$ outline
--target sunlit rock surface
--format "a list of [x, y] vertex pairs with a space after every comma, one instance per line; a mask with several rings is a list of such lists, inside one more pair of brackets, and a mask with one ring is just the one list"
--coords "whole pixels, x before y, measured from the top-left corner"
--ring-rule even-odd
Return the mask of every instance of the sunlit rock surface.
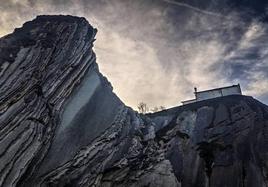
[[0, 178], [0, 186], [99, 186], [110, 187], [114, 186], [179, 187], [211, 187], [232, 186], [237, 187], [268, 186], [268, 107], [250, 97], [240, 96], [230, 96], [196, 103], [170, 109], [152, 114], [142, 115], [125, 106], [112, 91], [112, 87], [105, 77], [99, 72], [95, 55], [92, 49], [95, 35], [97, 31], [83, 18], [68, 16], [39, 16], [35, 20], [25, 23], [23, 27], [0, 39]]

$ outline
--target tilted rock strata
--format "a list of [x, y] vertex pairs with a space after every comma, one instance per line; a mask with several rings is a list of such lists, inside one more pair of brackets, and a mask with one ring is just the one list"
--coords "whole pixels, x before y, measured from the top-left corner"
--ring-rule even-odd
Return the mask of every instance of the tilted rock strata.
[[69, 16], [39, 16], [35, 20], [28, 22], [21, 28], [0, 40], [0, 84], [1, 88], [0, 111], [0, 186], [143, 186], [191, 187], [222, 186], [268, 186], [268, 107], [250, 97], [240, 96], [225, 97], [196, 103], [159, 112], [154, 114], [142, 115], [125, 106], [112, 91], [110, 83], [100, 74], [92, 48], [96, 31], [89, 25], [85, 19]]
[[[62, 133], [58, 133], [61, 123], [60, 116], [63, 112], [63, 107], [65, 103], [68, 107], [67, 101], [71, 94], [75, 95], [76, 88], [87, 74], [95, 74], [99, 80], [100, 83], [85, 103], [90, 102], [99, 97], [98, 92], [107, 91], [105, 96], [109, 100], [115, 100], [114, 105], [122, 105], [121, 101], [114, 95], [112, 94], [111, 87], [105, 79], [99, 72], [95, 61], [96, 57], [92, 50], [96, 29], [90, 26], [84, 18], [79, 18], [68, 16], [39, 16], [33, 21], [25, 23], [22, 28], [15, 30], [13, 34], [3, 37], [0, 41], [1, 51], [0, 92], [0, 110], [1, 114], [0, 119], [0, 148], [1, 152], [0, 159], [0, 182], [1, 186], [10, 186], [18, 184], [22, 184], [31, 179], [33, 175], [36, 175], [36, 170], [46, 172], [47, 163], [43, 164], [46, 159], [50, 154], [51, 150], [57, 153], [53, 155], [53, 159], [61, 159], [56, 161], [51, 160], [53, 167], [57, 167], [63, 161], [80, 148], [79, 141], [75, 142], [77, 147], [73, 146], [73, 152], [63, 153], [65, 149], [61, 147], [56, 150], [52, 150], [59, 136], [62, 137]], [[75, 138], [67, 136], [61, 144], [72, 142]], [[91, 105], [104, 105], [100, 99]], [[80, 110], [85, 106], [78, 106], [77, 116]], [[109, 119], [114, 119], [111, 117], [105, 116]], [[99, 132], [95, 132], [97, 136]]]

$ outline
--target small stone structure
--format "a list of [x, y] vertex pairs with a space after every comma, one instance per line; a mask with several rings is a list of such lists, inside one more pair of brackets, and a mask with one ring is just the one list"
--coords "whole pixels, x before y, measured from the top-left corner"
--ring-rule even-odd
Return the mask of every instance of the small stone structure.
[[218, 88], [209, 90], [201, 91], [199, 91], [198, 93], [197, 88], [194, 88], [195, 99], [190, 100], [182, 101], [183, 106], [184, 105], [192, 103], [199, 101], [201, 101], [214, 98], [226, 96], [231, 95], [242, 95], [242, 93], [241, 89], [240, 84], [236, 85], [232, 85], [232, 86]]

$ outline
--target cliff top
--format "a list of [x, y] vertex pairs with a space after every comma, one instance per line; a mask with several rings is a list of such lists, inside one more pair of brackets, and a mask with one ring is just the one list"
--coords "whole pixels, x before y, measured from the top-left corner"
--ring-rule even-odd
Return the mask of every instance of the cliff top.
[[93, 28], [84, 17], [78, 17], [67, 15], [40, 15], [31, 21], [25, 22], [21, 28], [16, 28], [13, 33], [7, 35], [1, 38], [0, 39], [0, 50], [1, 54], [0, 59], [0, 64], [6, 61], [9, 62], [13, 62], [20, 48], [24, 48], [36, 45], [37, 43], [41, 44], [43, 48], [51, 48], [56, 45], [57, 41], [61, 40], [63, 34], [67, 34], [76, 36], [75, 40], [77, 40], [78, 35], [74, 33], [80, 31], [84, 30], [88, 30], [87, 34], [84, 40], [87, 40], [87, 42], [94, 42], [94, 38], [97, 32], [97, 29]]

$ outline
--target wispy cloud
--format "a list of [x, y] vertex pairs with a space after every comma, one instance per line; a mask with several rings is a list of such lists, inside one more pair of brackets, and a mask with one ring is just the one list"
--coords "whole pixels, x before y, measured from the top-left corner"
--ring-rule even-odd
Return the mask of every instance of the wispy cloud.
[[230, 69], [232, 71], [230, 78], [238, 80], [244, 84], [246, 94], [256, 96], [260, 98], [268, 94], [268, 80], [267, 82], [268, 74], [268, 27], [266, 23], [264, 23], [253, 21], [249, 26], [239, 43], [238, 47], [234, 50], [227, 56], [225, 58], [226, 62], [225, 67]]
[[225, 14], [188, 3], [170, 0], [155, 0], [151, 1], [137, 0], [78, 0], [52, 1], [31, 0], [9, 1], [0, 0], [0, 34], [4, 35], [28, 20], [32, 19], [39, 14], [70, 14], [86, 17], [92, 25], [99, 29], [95, 49], [97, 56], [97, 61], [100, 66], [100, 70], [105, 74], [112, 83], [115, 91], [126, 104], [135, 107], [140, 100], [146, 102], [152, 107], [158, 105], [173, 106], [178, 105], [182, 100], [191, 98], [192, 88], [196, 86], [201, 89], [205, 89], [232, 84], [241, 83], [246, 93], [261, 98], [267, 98], [267, 87], [268, 71], [267, 65], [268, 49], [267, 24], [255, 19], [244, 19], [245, 15], [248, 15], [246, 11], [239, 11], [228, 6], [224, 7]]
[[194, 11], [204, 14], [211, 16], [221, 17], [221, 18], [226, 16], [219, 14], [218, 14], [215, 12], [207, 11], [191, 5], [186, 3], [177, 1], [169, 0], [163, 0], [163, 1], [174, 5], [183, 7], [188, 8]]

